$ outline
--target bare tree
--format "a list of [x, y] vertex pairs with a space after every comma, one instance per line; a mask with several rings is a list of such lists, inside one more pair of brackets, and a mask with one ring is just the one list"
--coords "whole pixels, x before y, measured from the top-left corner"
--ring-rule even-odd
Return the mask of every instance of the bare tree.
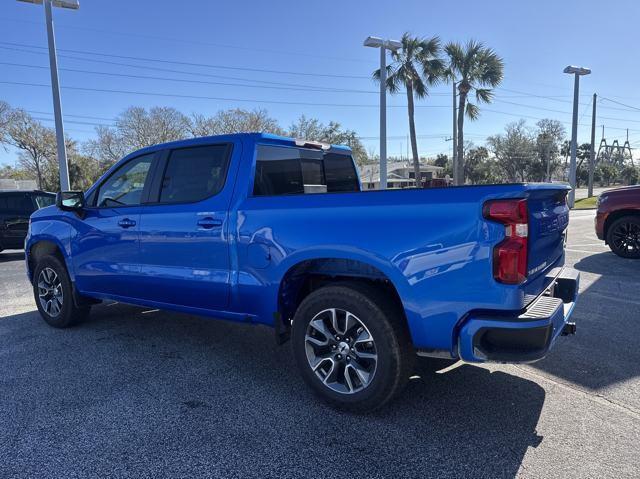
[[54, 131], [35, 120], [22, 109], [10, 111], [5, 137], [5, 142], [20, 150], [18, 161], [20, 166], [35, 176], [39, 188], [43, 188], [46, 170], [49, 162], [56, 159], [56, 140]]
[[342, 128], [340, 124], [332, 121], [325, 125], [317, 119], [313, 118], [308, 118], [303, 115], [296, 122], [291, 125], [287, 134], [288, 136], [298, 138], [335, 144], [346, 145], [350, 147], [353, 153], [354, 158], [358, 164], [363, 164], [367, 162], [367, 153], [364, 147], [355, 131]]
[[537, 129], [537, 135], [536, 144], [540, 163], [541, 173], [537, 179], [549, 181], [551, 180], [554, 172], [560, 164], [559, 160], [562, 142], [566, 136], [566, 131], [562, 123], [557, 120], [549, 119], [542, 119], [536, 123]]
[[520, 182], [529, 181], [537, 160], [536, 143], [535, 139], [533, 135], [526, 126], [525, 119], [520, 121], [508, 124], [505, 128], [505, 133], [493, 136], [487, 139], [487, 143], [494, 155], [507, 180], [513, 182]]
[[118, 116], [114, 127], [100, 127], [96, 128], [97, 139], [89, 141], [86, 146], [85, 150], [96, 157], [103, 166], [108, 166], [128, 153], [148, 146], [186, 138], [189, 136], [189, 119], [177, 110], [170, 107], [154, 107], [148, 110], [142, 107], [130, 107]]
[[277, 134], [283, 134], [283, 130], [275, 119], [269, 116], [268, 112], [263, 109], [250, 110], [236, 109], [218, 111], [213, 117], [209, 117], [199, 114], [193, 114], [189, 120], [189, 124], [188, 129], [191, 135], [195, 137], [248, 132], [261, 132]]
[[0, 143], [3, 143], [5, 141], [5, 137], [9, 123], [10, 116], [11, 110], [9, 104], [3, 101], [0, 101]]

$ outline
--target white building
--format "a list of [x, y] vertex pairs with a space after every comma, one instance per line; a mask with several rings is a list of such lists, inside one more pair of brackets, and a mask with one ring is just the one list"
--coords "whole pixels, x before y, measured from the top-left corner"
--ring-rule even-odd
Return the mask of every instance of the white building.
[[0, 190], [33, 190], [37, 188], [37, 184], [35, 180], [24, 180], [4, 179], [0, 178]]
[[[397, 162], [389, 162], [387, 165], [387, 184], [388, 188], [400, 188], [415, 187], [415, 177], [413, 161], [399, 161]], [[361, 166], [359, 168], [361, 182], [363, 190], [379, 189], [380, 185], [380, 168], [379, 163], [374, 163]], [[442, 167], [435, 166], [422, 163], [420, 165], [422, 185], [427, 184], [432, 180], [439, 177], [443, 171]], [[447, 183], [450, 181], [446, 179]]]

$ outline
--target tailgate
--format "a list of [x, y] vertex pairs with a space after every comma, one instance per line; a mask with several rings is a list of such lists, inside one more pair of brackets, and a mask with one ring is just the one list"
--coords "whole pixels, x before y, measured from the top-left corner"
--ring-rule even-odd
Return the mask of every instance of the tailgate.
[[569, 220], [569, 209], [566, 203], [566, 198], [569, 190], [566, 186], [541, 185], [536, 188], [528, 191], [527, 200], [529, 215], [529, 225], [528, 276], [525, 285], [525, 294], [530, 295], [537, 295], [545, 288], [544, 279], [545, 273], [554, 266], [561, 264], [564, 256], [564, 247], [566, 235], [566, 230]]

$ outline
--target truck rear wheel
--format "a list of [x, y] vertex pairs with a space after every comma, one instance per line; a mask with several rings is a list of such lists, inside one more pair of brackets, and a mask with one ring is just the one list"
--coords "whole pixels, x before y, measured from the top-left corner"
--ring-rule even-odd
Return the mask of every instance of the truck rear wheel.
[[636, 216], [625, 216], [614, 221], [608, 229], [607, 234], [607, 242], [611, 250], [617, 255], [626, 258], [640, 258], [640, 217]]
[[337, 408], [360, 412], [367, 412], [381, 407], [393, 398], [405, 385], [411, 373], [415, 356], [402, 314], [391, 300], [385, 297], [384, 291], [366, 284], [354, 283], [344, 283], [337, 285], [324, 287], [313, 292], [304, 299], [297, 310], [293, 321], [292, 344], [297, 365], [306, 383], [325, 401]]
[[90, 310], [90, 306], [78, 307], [74, 301], [71, 281], [65, 266], [56, 256], [44, 256], [38, 260], [33, 277], [33, 288], [35, 301], [39, 312], [42, 317], [51, 327], [64, 328], [72, 326], [86, 317]]

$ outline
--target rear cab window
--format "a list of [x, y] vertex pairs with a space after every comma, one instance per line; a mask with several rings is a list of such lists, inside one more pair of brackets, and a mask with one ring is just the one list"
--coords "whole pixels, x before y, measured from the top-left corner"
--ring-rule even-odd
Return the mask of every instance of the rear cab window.
[[360, 187], [356, 170], [352, 157], [348, 154], [322, 150], [266, 145], [258, 145], [254, 183], [253, 196], [273, 196], [299, 194], [310, 194], [344, 192], [360, 192]]
[[184, 148], [172, 150], [169, 155], [164, 171], [160, 187], [158, 202], [164, 204], [197, 202], [217, 194], [223, 189], [226, 179], [231, 150], [231, 144], [210, 145]]

